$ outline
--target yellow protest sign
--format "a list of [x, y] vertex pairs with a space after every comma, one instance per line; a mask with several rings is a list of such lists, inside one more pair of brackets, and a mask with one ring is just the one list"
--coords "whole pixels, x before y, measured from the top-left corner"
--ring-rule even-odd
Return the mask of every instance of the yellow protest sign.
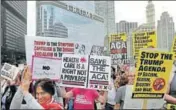
[[109, 48], [109, 52], [110, 50], [110, 45], [112, 42], [119, 41], [125, 41], [123, 42], [127, 41], [127, 37], [126, 33], [119, 33], [117, 34], [112, 34], [110, 35], [108, 40], [109, 42], [108, 41]]
[[111, 34], [109, 38], [110, 43], [111, 42], [116, 41], [126, 41], [127, 37], [126, 33], [119, 33], [117, 34]]
[[170, 76], [170, 72], [172, 68], [173, 60], [173, 53], [169, 52], [154, 51], [153, 49], [147, 49], [143, 50], [140, 50], [139, 53], [139, 57], [137, 63], [136, 71], [136, 75], [134, 85], [133, 91], [132, 98], [143, 98], [141, 99], [149, 98], [153, 99], [154, 98], [162, 98], [166, 92], [168, 83]]
[[176, 36], [175, 36], [172, 44], [171, 51], [172, 52], [174, 53], [175, 60], [176, 58]]
[[176, 108], [176, 104], [167, 104], [167, 109], [171, 110], [175, 110]]
[[152, 32], [141, 32], [133, 33], [133, 57], [134, 55], [136, 59], [138, 58], [139, 54], [139, 50], [142, 48], [156, 48], [157, 46], [157, 39], [156, 32], [154, 31], [150, 31]]

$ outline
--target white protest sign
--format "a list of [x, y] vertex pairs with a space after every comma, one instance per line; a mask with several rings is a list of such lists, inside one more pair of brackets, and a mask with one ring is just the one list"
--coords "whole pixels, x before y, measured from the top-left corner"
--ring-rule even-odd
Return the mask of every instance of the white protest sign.
[[25, 65], [23, 64], [18, 64], [18, 68], [22, 71], [23, 70]]
[[51, 58], [47, 58], [37, 57], [33, 56], [32, 67], [32, 79], [34, 80], [44, 78], [49, 78], [53, 80], [59, 80], [60, 78], [60, 68], [57, 67], [60, 65], [60, 61], [57, 59]]
[[91, 51], [90, 55], [94, 55], [103, 56], [104, 54], [105, 47], [101, 46], [93, 45]]
[[90, 56], [89, 63], [89, 73], [88, 84], [88, 88], [93, 89], [104, 90], [108, 90], [108, 87], [110, 82], [111, 70], [111, 58], [107, 56]]
[[[124, 104], [123, 109], [142, 109], [144, 103], [144, 99], [134, 99], [130, 98], [132, 97], [132, 91], [133, 85], [126, 85], [126, 90]], [[147, 107], [146, 105], [147, 108], [145, 109], [158, 109], [162, 108], [164, 103], [165, 103], [164, 99], [147, 99], [147, 105], [146, 103]]]
[[143, 99], [133, 99], [131, 98], [132, 94], [132, 91], [133, 85], [126, 85], [126, 89], [124, 103], [123, 109], [142, 109], [143, 101]]
[[63, 54], [62, 58], [62, 62], [61, 77], [61, 85], [67, 87], [73, 87], [86, 88], [87, 84], [87, 80], [88, 68], [88, 56], [86, 55], [79, 55]]
[[32, 56], [44, 57], [51, 58], [59, 58], [61, 63], [62, 54], [90, 54], [91, 49], [91, 45], [83, 42], [78, 42], [74, 40], [69, 39], [57, 38], [49, 37], [31, 36], [25, 36], [25, 45], [27, 65], [31, 65], [32, 61]]
[[162, 108], [164, 103], [166, 103], [164, 99], [148, 99], [147, 102], [147, 109], [161, 109]]
[[1, 70], [1, 77], [5, 78], [6, 79], [11, 81], [15, 79], [19, 71], [20, 70], [16, 67], [10, 64], [6, 63], [5, 63]]

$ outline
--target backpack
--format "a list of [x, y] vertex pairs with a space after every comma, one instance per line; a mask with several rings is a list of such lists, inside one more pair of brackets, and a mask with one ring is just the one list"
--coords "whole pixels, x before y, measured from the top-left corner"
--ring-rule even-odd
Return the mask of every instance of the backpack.
[[[11, 102], [17, 90], [17, 87], [14, 85], [10, 85], [12, 86], [7, 86], [5, 89], [4, 94], [3, 92], [2, 98], [5, 97], [6, 97], [5, 100], [5, 109], [8, 110], [9, 110]], [[2, 101], [1, 99], [1, 103], [2, 105]]]

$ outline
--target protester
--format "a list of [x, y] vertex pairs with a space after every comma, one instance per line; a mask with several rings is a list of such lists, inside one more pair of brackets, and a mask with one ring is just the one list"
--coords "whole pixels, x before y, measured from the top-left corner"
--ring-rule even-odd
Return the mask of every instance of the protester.
[[63, 97], [67, 99], [68, 99], [72, 97], [76, 98], [74, 100], [74, 109], [94, 109], [94, 101], [96, 100], [102, 103], [105, 103], [105, 98], [102, 96], [95, 90], [80, 88], [74, 88], [70, 91], [68, 92], [67, 93], [63, 87], [62, 89]]
[[123, 74], [123, 76], [121, 76], [119, 84], [120, 87], [127, 85], [129, 81], [128, 76], [129, 75]]
[[18, 74], [14, 81], [9, 81], [5, 80], [7, 81], [3, 83], [6, 83], [6, 87], [3, 88], [6, 88], [2, 91], [3, 95], [2, 93], [1, 103], [1, 107], [3, 107], [0, 109], [5, 110], [9, 110], [11, 102], [16, 92], [18, 87], [20, 84], [20, 76], [21, 78], [20, 74]]
[[170, 82], [169, 82], [167, 91], [164, 97], [164, 99], [168, 102], [166, 103], [176, 104], [176, 67], [175, 69], [176, 65], [176, 61], [174, 61], [173, 71], [170, 72], [172, 72], [171, 76], [172, 74], [171, 78]]
[[111, 83], [110, 81], [110, 87], [108, 91], [107, 100], [106, 104], [105, 105], [105, 110], [113, 110], [114, 108], [115, 103], [116, 105], [115, 101], [116, 89], [114, 83], [116, 78], [115, 73], [115, 68], [111, 66], [111, 81], [110, 79]]
[[63, 98], [61, 94], [61, 90], [60, 87], [59, 82], [53, 81], [54, 87], [56, 92], [55, 93], [53, 97], [55, 101], [63, 106], [64, 105], [63, 100]]
[[[116, 104], [115, 109], [123, 109], [125, 96], [126, 90], [127, 85], [126, 87], [126, 85], [124, 86], [119, 87], [116, 93], [116, 99], [115, 97]], [[129, 72], [128, 76], [127, 74], [128, 81], [128, 85], [133, 85], [134, 84], [135, 74], [134, 72]]]
[[[29, 87], [32, 81], [32, 75], [28, 66], [24, 71], [24, 76], [23, 74], [22, 82], [15, 95], [11, 103], [10, 109], [62, 109], [62, 108], [59, 104], [55, 103], [52, 97], [54, 95], [55, 91], [52, 81], [48, 79], [41, 79], [37, 81], [36, 82], [34, 88], [34, 92], [36, 99], [29, 93]], [[25, 101], [25, 104], [22, 103], [23, 97]]]

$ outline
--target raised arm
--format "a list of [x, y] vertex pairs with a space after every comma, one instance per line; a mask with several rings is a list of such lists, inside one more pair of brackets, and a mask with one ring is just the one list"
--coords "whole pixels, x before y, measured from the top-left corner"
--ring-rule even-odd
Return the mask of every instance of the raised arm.
[[72, 97], [73, 97], [73, 92], [72, 91], [66, 92], [65, 88], [63, 87], [61, 87], [61, 95], [63, 98], [67, 98], [68, 99]]
[[23, 93], [20, 87], [19, 87], [12, 100], [10, 107], [10, 109], [20, 109], [21, 107], [22, 102], [23, 98]]
[[[28, 109], [43, 109], [43, 107], [37, 101], [29, 92], [24, 92], [24, 99], [26, 101], [26, 105], [25, 106], [22, 105], [21, 108], [24, 109], [28, 108]], [[27, 106], [25, 107], [25, 106]]]
[[165, 100], [170, 103], [175, 104], [176, 104], [176, 98], [175, 98], [170, 95], [169, 96], [170, 88], [170, 82], [168, 85], [167, 91], [164, 97]]

